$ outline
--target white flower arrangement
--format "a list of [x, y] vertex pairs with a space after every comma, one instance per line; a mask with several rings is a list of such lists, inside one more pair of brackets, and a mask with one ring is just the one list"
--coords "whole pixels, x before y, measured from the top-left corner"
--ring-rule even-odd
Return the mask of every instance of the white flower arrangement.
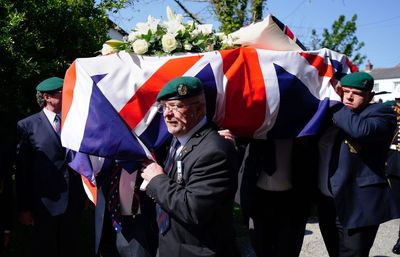
[[106, 41], [101, 52], [104, 55], [117, 52], [123, 50], [140, 55], [166, 55], [181, 52], [205, 52], [214, 50], [234, 48], [233, 39], [223, 33], [213, 33], [212, 24], [198, 24], [193, 21], [187, 23], [183, 23], [183, 18], [181, 14], [176, 14], [167, 6], [167, 20], [165, 21], [148, 16], [147, 22], [143, 23], [137, 23], [134, 29], [123, 41], [115, 40], [110, 40]]

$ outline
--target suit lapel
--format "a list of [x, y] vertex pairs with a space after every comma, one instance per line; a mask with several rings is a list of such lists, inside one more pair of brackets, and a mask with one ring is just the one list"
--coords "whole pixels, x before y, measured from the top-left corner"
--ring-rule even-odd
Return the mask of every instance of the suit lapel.
[[205, 135], [207, 134], [212, 130], [210, 125], [208, 123], [204, 126], [192, 136], [186, 144], [182, 149], [177, 158], [177, 160], [183, 160], [193, 149], [195, 147], [203, 140]]
[[46, 133], [47, 134], [49, 139], [56, 142], [55, 146], [56, 145], [60, 148], [62, 148], [60, 138], [58, 134], [55, 131], [53, 127], [45, 114], [43, 110], [39, 113], [39, 123], [42, 128], [43, 128], [44, 133]]
[[205, 137], [208, 133], [212, 131], [212, 126], [208, 123], [205, 125], [192, 136], [182, 149], [178, 156], [177, 156], [176, 160], [173, 165], [172, 169], [170, 173], [171, 174], [170, 178], [175, 178], [177, 170], [176, 165], [177, 161], [183, 161], [186, 157], [196, 146], [200, 144], [200, 143]]

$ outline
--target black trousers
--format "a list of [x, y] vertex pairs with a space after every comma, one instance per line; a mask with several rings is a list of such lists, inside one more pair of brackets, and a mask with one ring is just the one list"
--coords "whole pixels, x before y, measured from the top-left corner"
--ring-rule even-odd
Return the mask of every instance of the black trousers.
[[299, 256], [303, 241], [307, 217], [307, 213], [304, 209], [305, 205], [299, 204], [296, 193], [293, 190], [280, 192], [268, 191], [257, 188], [255, 193], [257, 206], [254, 210], [253, 223], [254, 221], [254, 232], [250, 231], [250, 236], [253, 247], [258, 257], [294, 257]]
[[81, 247], [82, 235], [81, 230], [82, 214], [82, 210], [71, 210], [67, 207], [67, 211], [63, 214], [56, 216], [49, 216], [51, 215], [36, 217], [34, 226], [33, 227], [32, 256], [57, 257], [82, 256]]
[[105, 257], [155, 257], [156, 255], [158, 243], [158, 232], [155, 221], [153, 222], [150, 218], [143, 215], [139, 215], [134, 218], [131, 216], [122, 216], [122, 231], [117, 233], [114, 230], [112, 226], [108, 211], [107, 211], [104, 220], [101, 242], [98, 256]]
[[333, 198], [320, 194], [318, 201], [318, 213], [320, 230], [325, 244], [330, 257], [368, 257], [379, 227], [379, 225], [375, 225], [351, 229], [347, 229], [342, 226], [336, 214], [336, 209]]

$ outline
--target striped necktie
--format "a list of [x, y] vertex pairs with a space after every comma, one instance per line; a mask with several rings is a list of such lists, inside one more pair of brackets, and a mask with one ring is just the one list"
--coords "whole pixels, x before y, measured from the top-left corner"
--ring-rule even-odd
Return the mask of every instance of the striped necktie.
[[61, 121], [60, 114], [56, 114], [53, 122], [54, 129], [57, 134], [60, 135], [61, 129]]
[[120, 165], [116, 164], [114, 168], [111, 172], [112, 172], [112, 175], [110, 181], [110, 187], [108, 192], [109, 202], [109, 209], [111, 215], [112, 223], [112, 224], [116, 232], [120, 232], [122, 228], [121, 219], [121, 210], [119, 192], [119, 183], [121, 175], [122, 168]]
[[[163, 210], [161, 206], [158, 204], [156, 204], [157, 218], [157, 220], [159, 228], [159, 232], [164, 235], [168, 230], [170, 226], [170, 218], [167, 212]], [[176, 150], [180, 147], [180, 142], [175, 138], [174, 138], [169, 151], [168, 157], [165, 163], [164, 170], [165, 173], [168, 174], [172, 171], [172, 169], [175, 157]]]

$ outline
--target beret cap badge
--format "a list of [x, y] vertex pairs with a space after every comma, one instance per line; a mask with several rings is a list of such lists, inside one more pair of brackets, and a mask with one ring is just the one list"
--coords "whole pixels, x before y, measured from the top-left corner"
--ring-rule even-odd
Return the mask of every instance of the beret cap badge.
[[180, 84], [177, 89], [178, 94], [181, 96], [183, 96], [187, 94], [188, 93], [188, 89], [186, 85], [182, 84]]

